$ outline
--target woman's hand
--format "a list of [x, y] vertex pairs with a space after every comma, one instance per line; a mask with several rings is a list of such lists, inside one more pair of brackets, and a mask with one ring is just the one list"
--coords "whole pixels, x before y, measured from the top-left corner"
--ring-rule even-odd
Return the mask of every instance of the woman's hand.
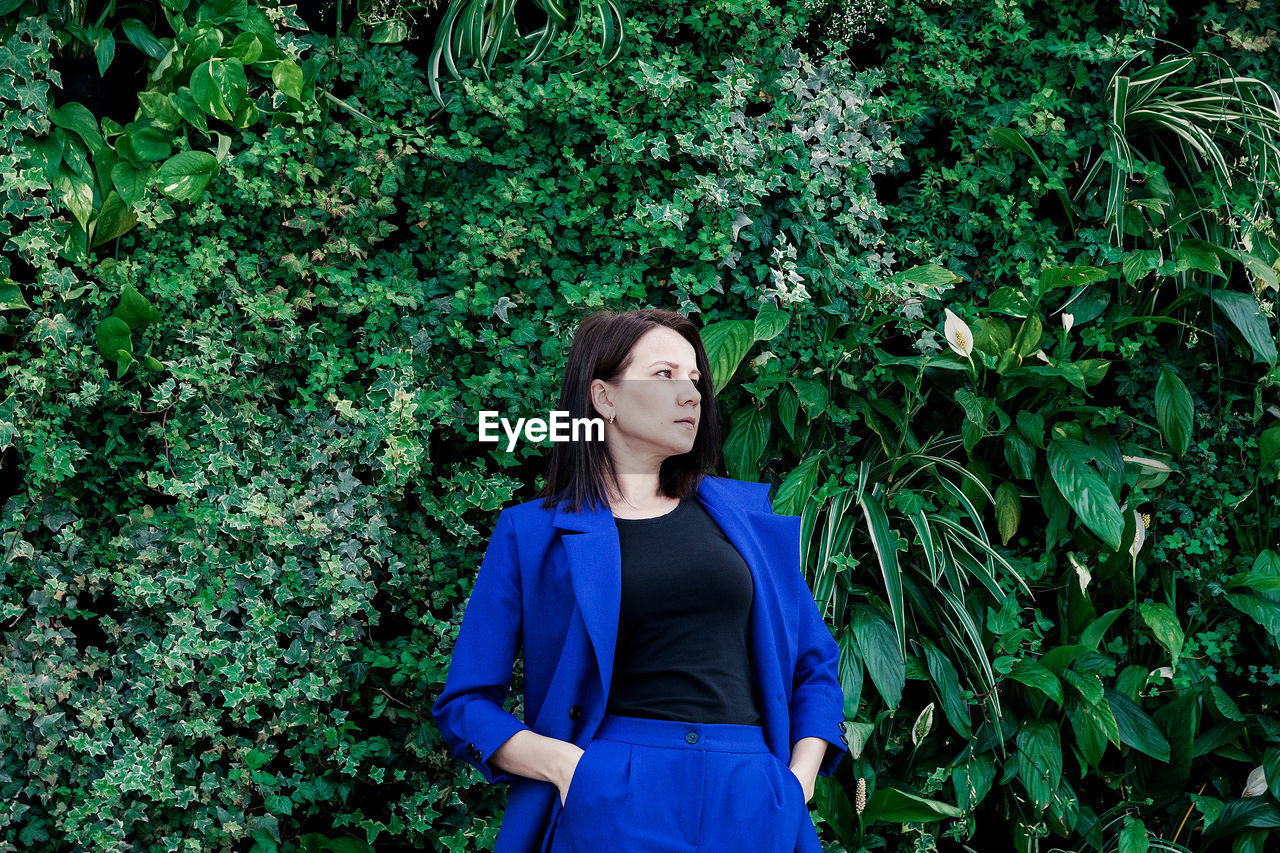
[[796, 776], [801, 785], [804, 792], [806, 805], [812, 799], [814, 792], [816, 781], [816, 775], [803, 774], [792, 769], [792, 773]]
[[793, 746], [789, 767], [801, 784], [805, 795], [805, 802], [808, 803], [813, 797], [816, 781], [816, 777], [827, 747], [826, 741], [816, 737], [806, 737], [796, 742]]
[[555, 784], [559, 790], [562, 806], [577, 766], [584, 750], [573, 743], [539, 735], [527, 729], [516, 733], [494, 752], [490, 759], [492, 765], [507, 772]]
[[572, 743], [564, 742], [567, 748], [566, 757], [567, 763], [563, 765], [567, 770], [561, 769], [560, 776], [555, 782], [559, 791], [562, 808], [565, 803], [568, 791], [580, 760], [585, 751]]

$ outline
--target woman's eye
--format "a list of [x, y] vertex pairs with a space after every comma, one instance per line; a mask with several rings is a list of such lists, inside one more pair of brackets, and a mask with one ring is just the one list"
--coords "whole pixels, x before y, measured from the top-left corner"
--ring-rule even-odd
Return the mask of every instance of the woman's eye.
[[658, 371], [658, 374], [670, 374], [671, 370], [667, 369], [663, 369], [663, 370]]

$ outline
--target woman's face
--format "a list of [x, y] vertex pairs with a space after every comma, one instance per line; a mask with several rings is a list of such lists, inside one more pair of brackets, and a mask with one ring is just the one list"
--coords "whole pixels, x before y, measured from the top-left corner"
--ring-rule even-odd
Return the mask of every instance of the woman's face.
[[610, 383], [595, 379], [592, 384], [593, 401], [598, 412], [608, 421], [610, 414], [616, 414], [616, 420], [606, 428], [610, 452], [621, 470], [636, 464], [642, 471], [670, 456], [688, 453], [693, 447], [701, 418], [700, 393], [696, 384], [699, 377], [693, 346], [676, 332], [660, 325], [646, 332], [632, 348], [630, 364], [617, 381]]

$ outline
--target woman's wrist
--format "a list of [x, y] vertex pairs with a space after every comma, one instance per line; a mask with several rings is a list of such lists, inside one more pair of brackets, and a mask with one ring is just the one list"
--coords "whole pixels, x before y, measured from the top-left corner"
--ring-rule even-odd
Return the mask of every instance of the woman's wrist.
[[583, 750], [573, 743], [544, 736], [527, 730], [518, 732], [492, 754], [490, 762], [493, 766], [510, 773], [552, 783], [562, 790], [568, 785], [579, 757]]

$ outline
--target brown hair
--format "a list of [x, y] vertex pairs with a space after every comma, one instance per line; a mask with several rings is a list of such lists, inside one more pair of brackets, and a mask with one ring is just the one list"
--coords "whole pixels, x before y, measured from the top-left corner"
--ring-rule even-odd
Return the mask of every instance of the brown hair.
[[[559, 409], [568, 412], [570, 418], [599, 417], [591, 401], [590, 384], [595, 378], [613, 382], [630, 366], [634, 344], [647, 332], [660, 325], [674, 330], [693, 346], [699, 378], [695, 384], [701, 396], [699, 425], [691, 451], [664, 459], [659, 472], [659, 491], [668, 497], [691, 498], [703, 474], [714, 470], [720, 461], [720, 435], [711, 373], [701, 338], [693, 322], [679, 313], [658, 309], [640, 309], [622, 312], [599, 311], [583, 319], [574, 334], [562, 380]], [[571, 512], [582, 512], [584, 506], [609, 506], [604, 487], [609, 481], [617, 488], [617, 473], [604, 441], [553, 442], [544, 487], [535, 497], [542, 497], [544, 510], [566, 501]]]

